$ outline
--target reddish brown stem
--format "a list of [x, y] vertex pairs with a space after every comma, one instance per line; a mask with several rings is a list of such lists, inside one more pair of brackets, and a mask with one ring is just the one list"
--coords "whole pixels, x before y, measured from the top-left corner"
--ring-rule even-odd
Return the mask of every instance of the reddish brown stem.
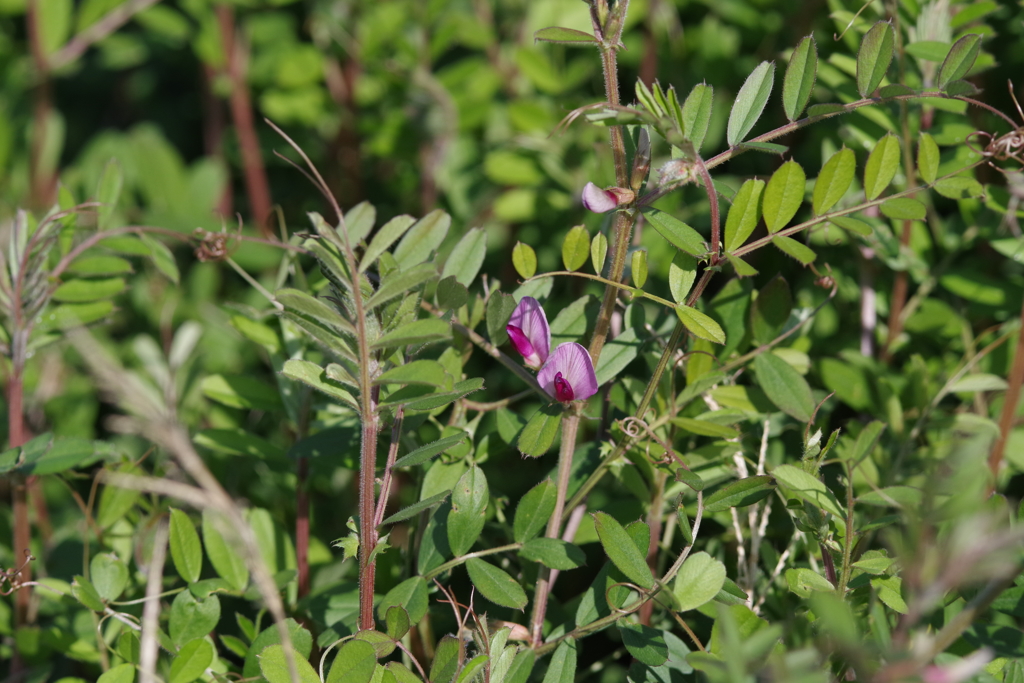
[[377, 441], [379, 429], [379, 417], [374, 414], [363, 421], [359, 486], [359, 503], [360, 529], [359, 562], [360, 607], [359, 630], [370, 630], [374, 628], [373, 602], [375, 583], [375, 562], [371, 557], [377, 542], [377, 531], [374, 523], [375, 509], [375, 478]]
[[[31, 581], [31, 563], [25, 562], [30, 553], [31, 532], [26, 478], [22, 475], [13, 475], [12, 480], [12, 498], [14, 557], [14, 566], [24, 565], [17, 580], [22, 583]], [[12, 365], [7, 388], [9, 435], [9, 447], [14, 448], [19, 447], [27, 441], [23, 413], [23, 394], [22, 367], [16, 360]], [[14, 624], [16, 628], [29, 623], [31, 598], [31, 589], [26, 586], [16, 591], [14, 601]], [[23, 667], [19, 650], [15, 648], [11, 662], [10, 675], [16, 679]]]
[[308, 555], [310, 531], [309, 518], [309, 498], [308, 483], [309, 465], [308, 458], [302, 457], [298, 463], [296, 537], [296, 559], [298, 588], [297, 593], [300, 600], [310, 592], [310, 576]]
[[229, 104], [242, 158], [243, 173], [252, 216], [262, 235], [273, 240], [274, 234], [269, 225], [272, 209], [271, 196], [254, 123], [251, 100], [246, 77], [248, 53], [243, 40], [235, 40], [234, 14], [230, 5], [218, 5], [216, 10], [227, 61], [227, 72], [231, 85]]
[[[224, 157], [223, 142], [225, 126], [225, 118], [222, 102], [213, 91], [213, 85], [217, 72], [205, 63], [202, 67], [202, 77], [203, 141], [206, 155], [219, 161], [228, 172], [228, 166]], [[230, 216], [232, 212], [232, 200], [231, 183], [227, 182], [217, 205], [217, 213], [223, 217]]]
[[[994, 490], [1005, 449], [1014, 421], [1020, 400], [1021, 388], [1024, 383], [1024, 326], [1018, 334], [1018, 338], [1009, 375], [1007, 379], [1008, 383], [999, 423], [1000, 427], [1000, 433], [993, 447], [988, 460], [989, 468], [993, 476], [991, 490]], [[1024, 323], [1024, 306], [1020, 315], [1022, 323]]]
[[28, 5], [26, 16], [27, 31], [36, 82], [33, 94], [33, 123], [30, 144], [29, 170], [30, 204], [36, 208], [43, 208], [52, 203], [56, 186], [53, 170], [46, 167], [46, 161], [43, 157], [50, 114], [52, 106], [49, 70], [45, 52], [43, 48], [40, 35], [39, 0], [31, 0]]

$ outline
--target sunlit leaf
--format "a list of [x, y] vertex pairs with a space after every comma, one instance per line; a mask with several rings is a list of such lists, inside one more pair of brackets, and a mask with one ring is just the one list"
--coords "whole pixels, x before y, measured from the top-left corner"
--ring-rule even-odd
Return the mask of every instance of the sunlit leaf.
[[798, 43], [791, 56], [784, 79], [782, 100], [787, 118], [792, 122], [798, 118], [808, 103], [815, 81], [817, 70], [817, 56], [816, 45], [813, 36], [806, 36]]
[[753, 127], [761, 115], [770, 95], [773, 85], [775, 67], [774, 63], [765, 61], [758, 65], [748, 77], [739, 91], [729, 117], [727, 129], [727, 141], [730, 146], [735, 145], [743, 140]]

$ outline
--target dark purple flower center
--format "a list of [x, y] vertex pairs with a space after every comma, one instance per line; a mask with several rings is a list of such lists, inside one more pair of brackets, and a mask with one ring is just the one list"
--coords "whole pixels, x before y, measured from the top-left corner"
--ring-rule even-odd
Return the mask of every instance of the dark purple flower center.
[[574, 400], [574, 393], [572, 388], [568, 381], [563, 376], [561, 372], [557, 372], [553, 381], [555, 392], [555, 396], [558, 401], [565, 402]]
[[535, 349], [526, 334], [519, 327], [509, 324], [506, 329], [514, 345], [519, 353], [526, 358], [535, 353]]

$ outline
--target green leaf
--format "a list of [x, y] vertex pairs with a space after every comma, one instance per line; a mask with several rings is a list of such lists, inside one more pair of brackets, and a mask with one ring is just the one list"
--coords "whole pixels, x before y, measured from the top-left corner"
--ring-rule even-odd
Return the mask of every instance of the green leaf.
[[281, 374], [290, 379], [301, 382], [331, 397], [339, 400], [350, 407], [358, 409], [359, 404], [355, 397], [340, 383], [327, 377], [323, 368], [316, 364], [309, 361], [298, 359], [290, 359], [283, 364]]
[[344, 643], [339, 649], [326, 678], [326, 683], [369, 683], [373, 677], [377, 664], [376, 650], [371, 644], [363, 640], [354, 639]]
[[429, 675], [429, 682], [434, 683], [450, 683], [459, 666], [460, 645], [458, 640], [452, 636], [446, 634], [437, 644]]
[[689, 293], [696, 279], [698, 261], [695, 258], [684, 252], [678, 252], [669, 267], [669, 286], [672, 298], [676, 303], [684, 304]]
[[806, 568], [786, 569], [785, 576], [790, 591], [802, 598], [808, 598], [813, 591], [831, 592], [836, 588], [825, 578], [813, 570]]
[[490, 661], [490, 657], [485, 654], [480, 654], [470, 660], [465, 664], [455, 683], [470, 683], [479, 674], [483, 673], [485, 668]]
[[885, 576], [870, 579], [871, 586], [876, 590], [879, 600], [894, 611], [900, 614], [908, 614], [908, 607], [901, 594], [901, 578], [898, 576]]
[[444, 491], [435, 495], [431, 496], [405, 508], [383, 520], [381, 525], [389, 525], [412, 517], [425, 510], [431, 509], [446, 499], [451, 491]]
[[976, 198], [985, 196], [984, 189], [980, 183], [972, 178], [961, 176], [940, 179], [935, 182], [934, 187], [935, 191], [948, 198], [955, 199], [960, 199], [968, 197], [972, 197]]
[[817, 66], [817, 57], [816, 44], [813, 37], [809, 35], [802, 39], [792, 53], [784, 79], [782, 100], [787, 118], [791, 121], [795, 121], [805, 109], [815, 82]]
[[734, 199], [727, 216], [724, 235], [724, 247], [727, 252], [734, 251], [744, 244], [756, 226], [761, 212], [761, 199], [765, 185], [764, 181], [752, 179], [744, 182]]
[[668, 648], [662, 631], [640, 624], [630, 624], [620, 621], [617, 625], [624, 645], [629, 653], [637, 660], [650, 667], [657, 667], [663, 665], [668, 659]]
[[973, 66], [981, 50], [981, 36], [977, 34], [966, 34], [953, 44], [938, 71], [936, 82], [939, 89], [944, 89], [952, 82], [964, 78]]
[[516, 306], [516, 301], [512, 295], [498, 291], [491, 294], [486, 311], [486, 326], [491, 343], [499, 347], [508, 341], [506, 326]]
[[400, 347], [415, 344], [421, 344], [451, 338], [451, 330], [449, 324], [443, 320], [435, 318], [425, 318], [408, 323], [380, 337], [370, 347], [376, 349], [391, 347]]
[[917, 161], [919, 174], [926, 184], [930, 184], [934, 183], [937, 176], [940, 159], [940, 152], [937, 144], [932, 136], [925, 132], [920, 132], [918, 136], [918, 156]]
[[624, 528], [611, 516], [602, 512], [597, 512], [593, 515], [598, 536], [607, 555], [616, 567], [631, 581], [643, 588], [650, 589], [654, 584], [654, 579], [648, 566], [644, 554], [640, 551]]
[[590, 248], [592, 264], [597, 275], [601, 275], [605, 263], [608, 247], [608, 241], [606, 236], [602, 233], [598, 232], [591, 242]]
[[686, 224], [672, 216], [658, 209], [650, 208], [643, 208], [643, 214], [652, 227], [673, 246], [695, 257], [700, 257], [708, 251], [702, 236], [695, 230]]
[[[431, 411], [451, 403], [465, 396], [478, 391], [483, 388], [484, 382], [483, 378], [473, 378], [453, 384], [452, 391], [432, 394], [420, 397], [414, 396], [399, 401], [405, 405], [407, 411]], [[396, 405], [400, 402], [394, 400], [395, 393], [388, 398], [391, 399], [389, 405]]]
[[389, 635], [373, 629], [365, 629], [358, 632], [355, 637], [358, 639], [363, 640], [373, 645], [378, 658], [383, 658], [389, 656], [396, 648], [395, 641]]
[[541, 530], [545, 528], [554, 510], [556, 503], [556, 487], [550, 479], [545, 479], [527, 492], [520, 500], [516, 508], [513, 526], [513, 537], [516, 543], [525, 543], [538, 534]]
[[468, 438], [467, 432], [462, 432], [452, 436], [442, 438], [420, 447], [400, 458], [395, 462], [394, 467], [398, 468], [414, 466], [426, 462], [434, 457], [463, 442]]
[[216, 627], [220, 619], [221, 609], [219, 599], [216, 595], [211, 595], [204, 599], [200, 600], [194, 597], [190, 591], [183, 591], [177, 595], [172, 603], [168, 627], [171, 640], [178, 647], [192, 640], [205, 637]]
[[792, 308], [792, 297], [790, 288], [785, 278], [779, 275], [767, 283], [759, 292], [750, 309], [750, 328], [754, 341], [760, 345], [767, 344], [778, 337], [790, 316]]
[[[261, 673], [269, 683], [292, 683], [284, 648], [279, 644], [274, 644], [264, 649], [258, 656]], [[317, 673], [306, 659], [298, 655], [293, 648], [293, 655], [300, 683], [319, 683], [320, 679]]]
[[68, 273], [88, 277], [100, 275], [114, 275], [131, 274], [133, 270], [131, 262], [121, 257], [110, 255], [84, 256], [74, 260], [67, 270]]
[[734, 438], [740, 435], [735, 428], [725, 425], [719, 424], [706, 420], [682, 417], [671, 418], [671, 423], [693, 434], [718, 438]]
[[401, 606], [394, 605], [387, 609], [385, 615], [385, 622], [387, 635], [394, 640], [401, 640], [410, 629], [411, 625], [411, 621], [408, 612]]
[[277, 389], [254, 377], [239, 375], [235, 376], [209, 375], [203, 379], [201, 384], [203, 395], [212, 400], [227, 406], [235, 408], [262, 410], [279, 410], [282, 406], [280, 396]]
[[[219, 576], [227, 581], [237, 590], [242, 591], [248, 586], [249, 572], [243, 559], [240, 554], [235, 548], [228, 545], [218, 528], [214, 518], [215, 513], [208, 509], [203, 511], [202, 520], [202, 533], [207, 555], [213, 567]], [[230, 528], [225, 520], [224, 527]]]
[[688, 331], [696, 337], [720, 344], [724, 344], [726, 340], [725, 333], [717, 322], [709, 316], [691, 307], [680, 305], [675, 307], [675, 312]]
[[443, 386], [451, 379], [444, 367], [438, 361], [421, 359], [391, 368], [374, 380], [373, 384], [389, 384]]
[[577, 663], [577, 650], [576, 641], [569, 639], [558, 645], [552, 657], [542, 683], [573, 683], [575, 679]]
[[519, 652], [515, 657], [507, 673], [503, 683], [527, 683], [535, 663], [536, 657], [535, 653], [533, 649], [527, 648]]
[[635, 328], [630, 327], [606, 344], [595, 369], [595, 374], [599, 386], [607, 383], [614, 379], [625, 367], [637, 357], [642, 343], [637, 336]]
[[347, 230], [350, 243], [353, 248], [370, 233], [376, 220], [376, 210], [374, 206], [367, 201], [363, 201], [351, 208], [345, 215], [345, 229]]
[[807, 502], [833, 515], [838, 519], [845, 519], [845, 513], [833, 493], [820, 480], [796, 466], [790, 465], [780, 465], [773, 470], [772, 474], [779, 483]]
[[150, 258], [157, 270], [169, 280], [177, 285], [180, 280], [180, 274], [173, 254], [169, 248], [160, 241], [150, 235], [142, 234], [139, 239], [150, 249]]
[[858, 235], [865, 236], [871, 235], [873, 231], [870, 225], [860, 220], [846, 216], [838, 216], [830, 219], [830, 222], [847, 231]]
[[817, 257], [816, 253], [804, 244], [789, 237], [778, 235], [772, 237], [772, 243], [784, 253], [795, 259], [805, 266], [809, 265], [815, 261]]
[[400, 270], [390, 273], [381, 283], [380, 288], [364, 303], [367, 309], [375, 308], [395, 298], [406, 294], [428, 281], [438, 276], [434, 264], [421, 264], [406, 270]]
[[824, 165], [815, 183], [813, 192], [812, 203], [813, 210], [816, 215], [827, 213], [843, 196], [849, 188], [855, 176], [856, 166], [855, 154], [852, 150], [845, 147], [832, 155]]
[[112, 601], [119, 598], [127, 585], [129, 577], [129, 572], [123, 561], [115, 555], [110, 553], [100, 553], [93, 558], [90, 564], [90, 575], [91, 581], [100, 597], [106, 601]]
[[737, 145], [738, 149], [748, 150], [771, 154], [783, 155], [787, 153], [789, 148], [783, 145], [774, 143], [749, 141], [747, 142], [742, 142]]
[[451, 217], [441, 209], [435, 209], [416, 222], [404, 236], [393, 252], [394, 257], [400, 268], [405, 270], [423, 262], [430, 258], [432, 252], [440, 246], [448, 232], [451, 222]]
[[111, 668], [99, 676], [96, 680], [97, 683], [133, 683], [135, 678], [136, 666], [132, 663], [124, 663]]
[[[213, 662], [215, 653], [213, 645], [207, 640], [199, 638], [185, 644], [171, 662], [169, 683], [190, 683], [200, 677]], [[318, 682], [320, 678], [316, 677], [314, 680]]]
[[502, 570], [478, 558], [470, 558], [465, 564], [470, 578], [473, 584], [486, 599], [498, 605], [514, 609], [522, 609], [527, 603], [527, 596], [518, 582]]
[[71, 588], [72, 594], [82, 605], [95, 612], [104, 612], [105, 605], [101, 597], [96, 589], [90, 581], [83, 576], [74, 576]]
[[739, 277], [750, 277], [758, 274], [758, 271], [755, 269], [748, 263], [742, 259], [731, 254], [725, 254], [726, 258]]
[[691, 470], [688, 470], [684, 468], [678, 468], [676, 471], [676, 479], [684, 483], [695, 491], [702, 491], [704, 488], [704, 481], [700, 476]]
[[367, 247], [359, 264], [359, 273], [364, 272], [397, 240], [415, 223], [415, 219], [407, 215], [399, 215], [390, 220], [378, 230]]
[[523, 455], [531, 457], [538, 457], [544, 454], [549, 450], [557, 435], [563, 412], [561, 406], [557, 404], [548, 404], [535, 412], [521, 432], [517, 444], [517, 448]]
[[461, 477], [452, 493], [452, 509], [448, 517], [447, 531], [450, 548], [457, 557], [467, 553], [480, 535], [484, 525], [489, 494], [486, 477], [479, 467], [473, 466]]
[[704, 500], [704, 512], [709, 513], [720, 512], [730, 508], [745, 507], [756, 503], [768, 496], [775, 488], [770, 476], [760, 475], [745, 478], [732, 482], [720, 488]]
[[596, 45], [598, 41], [593, 35], [579, 30], [562, 27], [548, 27], [536, 31], [534, 35], [535, 41], [549, 42], [562, 44], [577, 45]]
[[709, 127], [713, 103], [713, 88], [705, 83], [701, 83], [694, 86], [683, 105], [682, 110], [682, 117], [684, 125], [684, 133], [686, 137], [692, 144], [695, 152], [699, 153]]
[[777, 169], [765, 188], [763, 200], [763, 216], [769, 232], [774, 233], [785, 227], [795, 215], [803, 200], [806, 180], [805, 174], [801, 166], [793, 161], [788, 161]]
[[683, 612], [698, 608], [710, 601], [719, 593], [725, 583], [726, 575], [726, 568], [721, 562], [702, 551], [690, 555], [684, 562], [677, 575], [673, 588], [673, 593], [680, 606], [678, 611]]
[[788, 363], [780, 357], [769, 351], [756, 356], [753, 364], [757, 377], [757, 382], [769, 399], [780, 409], [801, 422], [809, 422], [815, 409], [815, 405], [810, 387], [801, 375]]
[[533, 538], [525, 543], [520, 551], [520, 555], [529, 560], [538, 562], [552, 569], [565, 570], [573, 569], [586, 564], [586, 556], [579, 547], [563, 540], [551, 538]]
[[895, 37], [892, 25], [887, 21], [879, 21], [867, 32], [862, 40], [857, 59], [856, 77], [857, 89], [861, 97], [868, 97], [879, 85], [885, 76], [893, 57]]
[[727, 129], [727, 143], [731, 146], [741, 143], [760, 117], [769, 98], [773, 86], [775, 66], [773, 62], [766, 61], [758, 65], [745, 81], [739, 91], [735, 102], [730, 113]]
[[899, 220], [923, 220], [926, 216], [926, 208], [924, 204], [917, 200], [909, 197], [899, 197], [897, 198], [889, 199], [882, 203], [879, 208], [881, 213], [890, 219]]
[[465, 233], [449, 255], [442, 271], [442, 278], [453, 277], [462, 285], [468, 288], [476, 277], [482, 266], [487, 252], [487, 234], [482, 228], [473, 228]]
[[123, 291], [126, 285], [124, 278], [106, 278], [104, 279], [71, 279], [62, 284], [54, 291], [53, 300], [61, 302], [80, 303], [109, 299]]
[[585, 226], [579, 225], [572, 228], [565, 237], [562, 247], [562, 257], [565, 268], [570, 271], [576, 271], [585, 264], [590, 250], [590, 241], [589, 234]]
[[412, 625], [417, 624], [425, 616], [428, 606], [428, 593], [426, 581], [422, 576], [415, 576], [403, 581], [393, 588], [382, 598], [377, 606], [378, 615], [385, 619], [390, 609], [397, 606], [403, 608], [408, 614], [409, 619]]
[[900, 150], [898, 138], [888, 133], [887, 135], [880, 139], [870, 154], [865, 167], [864, 184], [866, 198], [870, 201], [878, 197], [890, 183], [898, 170], [900, 162]]
[[647, 262], [647, 252], [643, 249], [638, 249], [632, 252], [631, 261], [631, 276], [634, 287], [642, 288], [646, 281], [648, 273]]
[[[238, 612], [235, 617], [247, 638], [252, 638], [252, 643], [245, 657], [242, 672], [242, 678], [257, 678], [260, 674], [258, 655], [266, 648], [274, 644], [280, 644], [280, 633], [276, 624], [271, 624], [254, 637], [251, 635], [255, 630], [251, 622]], [[285, 622], [293, 647], [298, 651], [302, 658], [309, 658], [312, 648], [312, 637], [310, 632], [297, 623], [294, 619], [288, 618]]]
[[537, 265], [537, 260], [535, 252], [531, 246], [517, 241], [512, 253], [512, 262], [518, 274], [525, 279], [531, 278], [535, 274]]

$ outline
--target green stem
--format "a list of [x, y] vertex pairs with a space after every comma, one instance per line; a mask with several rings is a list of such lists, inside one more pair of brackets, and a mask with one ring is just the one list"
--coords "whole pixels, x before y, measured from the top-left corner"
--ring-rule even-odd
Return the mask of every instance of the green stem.
[[466, 562], [467, 560], [508, 551], [515, 551], [521, 548], [523, 544], [517, 543], [514, 543], [497, 547], [473, 552], [453, 559], [445, 563], [423, 575], [423, 578], [428, 582], [453, 568]]
[[[847, 477], [846, 486], [847, 500], [845, 526], [845, 534], [843, 550], [843, 561], [841, 573], [836, 592], [839, 598], [844, 599], [846, 594], [847, 587], [852, 574], [852, 553], [854, 545], [855, 530], [854, 525], [854, 502], [852, 481], [853, 477], [852, 467], [847, 466]], [[827, 548], [823, 547], [823, 553], [828, 552]]]
[[[555, 508], [548, 522], [545, 537], [555, 539], [559, 538], [575, 448], [580, 417], [581, 407], [580, 403], [574, 403], [562, 421], [562, 439], [559, 453]], [[535, 590], [533, 615], [531, 622], [531, 641], [536, 648], [542, 641], [544, 621], [551, 584], [551, 570], [547, 567], [541, 566]]]

